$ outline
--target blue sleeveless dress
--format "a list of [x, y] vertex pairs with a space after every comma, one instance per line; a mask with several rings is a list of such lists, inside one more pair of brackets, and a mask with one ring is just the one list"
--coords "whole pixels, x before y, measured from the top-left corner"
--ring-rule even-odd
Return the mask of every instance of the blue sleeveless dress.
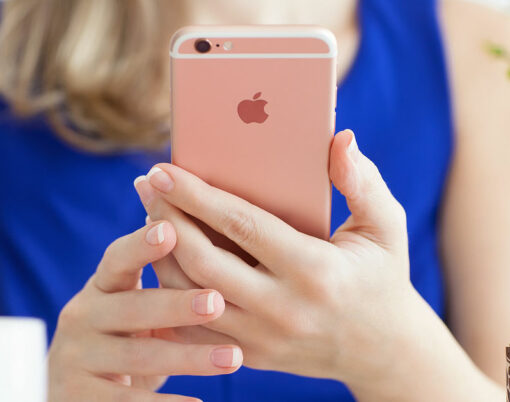
[[[133, 178], [145, 173], [156, 162], [169, 160], [168, 151], [158, 154], [136, 153], [114, 156], [98, 156], [74, 150], [57, 138], [42, 118], [23, 120], [14, 118], [3, 104], [0, 110], [0, 166], [1, 184], [0, 211], [0, 315], [40, 316], [47, 322], [49, 335], [53, 334], [60, 309], [81, 288], [94, 271], [107, 245], [113, 240], [142, 226], [145, 214], [132, 185]], [[415, 287], [441, 317], [444, 309], [443, 288], [437, 249], [437, 215], [451, 154], [452, 126], [446, 70], [436, 11], [436, 2], [432, 0], [362, 0], [358, 9], [362, 35], [360, 48], [352, 68], [338, 90], [337, 129], [352, 128], [356, 133], [361, 150], [378, 165], [393, 194], [407, 210], [412, 281]], [[282, 373], [259, 371], [243, 368], [233, 375], [212, 377], [173, 377], [162, 391], [196, 396], [210, 402], [352, 401], [352, 397], [344, 385], [331, 380], [310, 379]], [[336, 190], [333, 199], [332, 231], [349, 216], [343, 199]], [[148, 269], [143, 279], [147, 288], [156, 285], [154, 274]]]

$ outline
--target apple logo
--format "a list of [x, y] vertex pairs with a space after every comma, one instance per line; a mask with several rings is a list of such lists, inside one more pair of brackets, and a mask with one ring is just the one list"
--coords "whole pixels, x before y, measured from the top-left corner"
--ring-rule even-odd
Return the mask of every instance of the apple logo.
[[269, 115], [265, 112], [264, 107], [268, 102], [265, 100], [259, 99], [262, 93], [258, 92], [253, 96], [253, 100], [248, 99], [241, 101], [238, 105], [238, 112], [239, 116], [244, 123], [258, 123], [260, 124], [265, 122]]

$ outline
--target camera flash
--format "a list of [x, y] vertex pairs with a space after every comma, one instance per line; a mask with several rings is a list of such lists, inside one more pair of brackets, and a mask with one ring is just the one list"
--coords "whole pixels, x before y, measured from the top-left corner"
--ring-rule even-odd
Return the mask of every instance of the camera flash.
[[224, 43], [223, 47], [226, 51], [230, 51], [232, 49], [233, 45], [231, 41], [228, 41]]

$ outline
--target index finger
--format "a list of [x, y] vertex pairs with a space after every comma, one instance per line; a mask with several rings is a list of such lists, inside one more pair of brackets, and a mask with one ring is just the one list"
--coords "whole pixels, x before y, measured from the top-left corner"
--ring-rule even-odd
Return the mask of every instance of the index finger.
[[94, 276], [92, 281], [97, 288], [107, 293], [117, 292], [136, 288], [141, 276], [143, 268], [148, 264], [162, 258], [172, 250], [176, 242], [176, 235], [173, 227], [169, 222], [163, 221], [159, 221], [150, 224], [134, 232], [116, 240], [107, 248]]
[[147, 176], [149, 181], [165, 200], [187, 213], [197, 218], [212, 228], [230, 239], [268, 268], [274, 271], [281, 267], [296, 267], [296, 261], [305, 261], [309, 258], [306, 254], [310, 248], [308, 243], [312, 238], [298, 231], [277, 217], [262, 209], [234, 195], [209, 185], [194, 175], [174, 165], [166, 164], [158, 164]]

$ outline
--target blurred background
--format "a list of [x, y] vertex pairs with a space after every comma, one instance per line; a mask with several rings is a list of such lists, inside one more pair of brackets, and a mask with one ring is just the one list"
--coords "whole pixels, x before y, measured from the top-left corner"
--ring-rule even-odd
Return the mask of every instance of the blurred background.
[[496, 7], [510, 11], [510, 0], [469, 0], [473, 2], [484, 4]]

